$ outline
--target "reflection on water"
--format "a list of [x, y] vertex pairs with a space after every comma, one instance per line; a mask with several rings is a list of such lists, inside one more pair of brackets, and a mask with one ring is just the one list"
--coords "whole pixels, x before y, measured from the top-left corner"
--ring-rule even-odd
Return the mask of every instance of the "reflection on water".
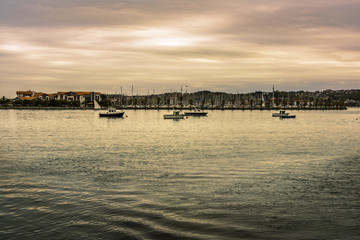
[[356, 239], [359, 235], [359, 179], [360, 133], [359, 110], [351, 109], [346, 111], [293, 111], [297, 119], [283, 119], [273, 118], [270, 111], [209, 111], [208, 117], [189, 117], [180, 121], [164, 120], [163, 115], [169, 111], [126, 111], [127, 119], [100, 119], [97, 111], [58, 111], [0, 110], [0, 150], [1, 154], [0, 185], [0, 238], [5, 239], [179, 239]]

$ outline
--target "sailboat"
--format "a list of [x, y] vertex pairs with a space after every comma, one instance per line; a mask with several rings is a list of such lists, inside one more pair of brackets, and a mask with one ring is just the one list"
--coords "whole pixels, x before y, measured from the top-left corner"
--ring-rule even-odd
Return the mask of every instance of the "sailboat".
[[94, 102], [94, 110], [100, 110], [101, 108], [101, 107], [97, 101], [95, 99]]

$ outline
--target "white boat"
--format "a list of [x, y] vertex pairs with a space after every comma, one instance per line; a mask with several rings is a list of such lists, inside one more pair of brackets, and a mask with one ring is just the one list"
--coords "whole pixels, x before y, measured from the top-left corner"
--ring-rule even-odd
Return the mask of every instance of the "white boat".
[[272, 117], [277, 117], [288, 116], [289, 114], [290, 113], [286, 113], [285, 110], [280, 110], [279, 113], [272, 113]]
[[114, 108], [109, 108], [106, 112], [100, 113], [99, 114], [100, 117], [104, 117], [117, 118], [122, 118], [124, 114], [124, 111], [119, 111]]
[[173, 111], [173, 114], [167, 114], [163, 115], [164, 119], [183, 119], [185, 115], [184, 114], [180, 114], [180, 111]]

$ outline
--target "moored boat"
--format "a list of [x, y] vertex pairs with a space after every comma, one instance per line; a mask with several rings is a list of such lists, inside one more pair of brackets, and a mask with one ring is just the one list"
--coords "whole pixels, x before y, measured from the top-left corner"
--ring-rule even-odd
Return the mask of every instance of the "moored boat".
[[278, 117], [287, 116], [290, 114], [285, 112], [287, 111], [283, 110], [280, 110], [279, 113], [272, 113], [272, 117]]
[[296, 115], [286, 115], [284, 116], [280, 116], [281, 119], [286, 118], [296, 118]]
[[105, 117], [118, 118], [122, 118], [124, 114], [124, 111], [119, 111], [114, 108], [109, 108], [106, 112], [100, 113], [99, 114], [100, 117]]
[[173, 114], [165, 114], [163, 115], [164, 119], [183, 119], [185, 115], [184, 114], [180, 114], [180, 111], [175, 111], [177, 110], [173, 111]]
[[186, 117], [187, 116], [206, 116], [207, 114], [207, 112], [205, 112], [197, 108], [193, 108], [195, 109], [192, 111], [186, 112], [184, 113]]

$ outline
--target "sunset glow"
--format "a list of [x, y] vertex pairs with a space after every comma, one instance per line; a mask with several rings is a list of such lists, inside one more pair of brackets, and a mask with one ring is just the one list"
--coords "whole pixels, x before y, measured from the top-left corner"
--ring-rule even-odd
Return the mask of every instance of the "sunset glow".
[[150, 89], [155, 89], [157, 93], [178, 89], [183, 85], [189, 85], [189, 91], [208, 90], [232, 92], [246, 92], [258, 90], [269, 91], [273, 84], [282, 90], [312, 90], [348, 88], [360, 88], [360, 69], [359, 18], [360, 1], [303, 1], [299, 2], [279, 1], [275, 3], [261, 0], [255, 1], [240, 1], [228, 0], [220, 2], [216, 1], [139, 1], [135, 2], [107, 1], [100, 3], [61, 1], [52, 2], [40, 0], [30, 2], [23, 0], [15, 1], [5, 0], [0, 3], [0, 51], [2, 63], [0, 67], [0, 94], [11, 98], [18, 89], [33, 89], [52, 92], [75, 89], [108, 92], [118, 91], [122, 87], [127, 94], [133, 84], [141, 94]]

